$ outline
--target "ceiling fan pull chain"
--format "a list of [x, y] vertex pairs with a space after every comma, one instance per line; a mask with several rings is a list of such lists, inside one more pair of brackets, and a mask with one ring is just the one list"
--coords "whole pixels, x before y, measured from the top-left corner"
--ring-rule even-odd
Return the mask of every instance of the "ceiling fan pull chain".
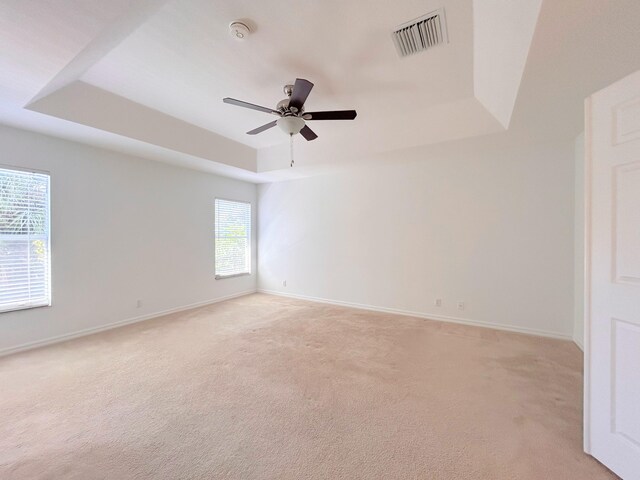
[[294, 162], [293, 145], [293, 134], [290, 134], [290, 156], [291, 160], [290, 167], [292, 167], [294, 166]]

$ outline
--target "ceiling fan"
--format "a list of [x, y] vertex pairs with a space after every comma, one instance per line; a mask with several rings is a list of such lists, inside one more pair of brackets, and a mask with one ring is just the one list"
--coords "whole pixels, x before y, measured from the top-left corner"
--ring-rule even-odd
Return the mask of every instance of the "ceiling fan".
[[357, 114], [355, 110], [305, 112], [304, 104], [314, 85], [309, 80], [297, 78], [294, 85], [287, 85], [283, 88], [287, 98], [280, 101], [274, 109], [268, 108], [227, 97], [223, 99], [224, 103], [243, 107], [275, 115], [280, 118], [250, 131], [246, 134], [255, 135], [278, 125], [283, 131], [291, 136], [299, 133], [308, 141], [316, 139], [317, 135], [306, 125], [306, 121], [315, 120], [354, 120]]

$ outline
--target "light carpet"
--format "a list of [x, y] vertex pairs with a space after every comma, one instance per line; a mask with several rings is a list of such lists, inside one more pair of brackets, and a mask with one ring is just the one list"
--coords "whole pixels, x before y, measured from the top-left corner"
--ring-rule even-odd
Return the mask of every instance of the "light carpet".
[[585, 479], [615, 478], [603, 466], [582, 452], [582, 352], [568, 342], [256, 294], [0, 359], [0, 478], [5, 479]]

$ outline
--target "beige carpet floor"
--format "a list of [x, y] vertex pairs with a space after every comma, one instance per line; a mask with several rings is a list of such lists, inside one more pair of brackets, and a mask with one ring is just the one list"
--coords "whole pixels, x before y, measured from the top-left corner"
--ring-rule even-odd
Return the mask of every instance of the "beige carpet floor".
[[256, 294], [0, 359], [0, 479], [532, 479], [589, 479], [614, 478], [603, 466], [581, 452], [581, 352], [569, 342], [383, 314]]

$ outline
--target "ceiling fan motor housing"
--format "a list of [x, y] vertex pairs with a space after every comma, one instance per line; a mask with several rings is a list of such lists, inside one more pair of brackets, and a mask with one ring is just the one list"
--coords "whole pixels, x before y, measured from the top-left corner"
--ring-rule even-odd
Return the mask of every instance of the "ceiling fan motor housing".
[[283, 112], [285, 112], [289, 111], [289, 98], [279, 101], [276, 107], [276, 110]]

